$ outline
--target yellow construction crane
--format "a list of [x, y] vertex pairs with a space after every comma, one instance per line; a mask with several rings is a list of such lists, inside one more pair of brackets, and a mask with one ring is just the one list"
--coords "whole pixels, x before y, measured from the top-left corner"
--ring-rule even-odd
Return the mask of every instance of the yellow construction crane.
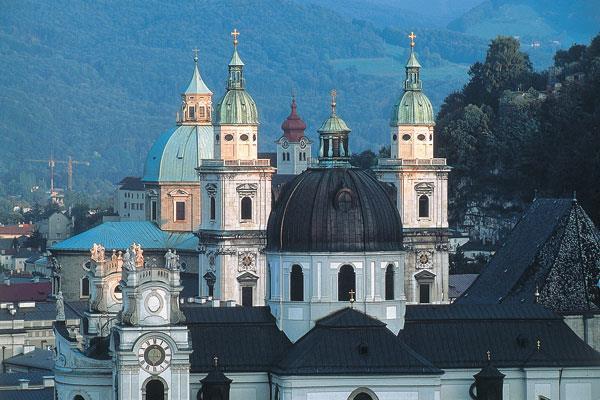
[[28, 159], [24, 161], [31, 162], [38, 162], [47, 163], [50, 168], [50, 192], [53, 193], [55, 192], [54, 183], [54, 171], [56, 164], [67, 164], [68, 186], [67, 184], [68, 190], [73, 191], [73, 165], [77, 164], [89, 166], [91, 164], [87, 161], [73, 160], [71, 156], [68, 157], [68, 160], [56, 160], [52, 154], [49, 159], [44, 160], [36, 159]]

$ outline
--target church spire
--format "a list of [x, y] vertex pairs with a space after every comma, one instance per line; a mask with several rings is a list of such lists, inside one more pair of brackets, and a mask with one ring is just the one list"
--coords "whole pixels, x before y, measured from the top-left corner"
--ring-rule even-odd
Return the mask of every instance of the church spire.
[[229, 75], [227, 85], [227, 90], [238, 89], [244, 89], [245, 83], [243, 76], [243, 68], [244, 64], [241, 59], [239, 55], [237, 49], [239, 32], [235, 28], [231, 33], [233, 40], [234, 50], [231, 59], [229, 63]]
[[335, 89], [330, 92], [331, 98], [331, 115], [321, 126], [318, 130], [320, 137], [319, 166], [324, 167], [349, 167], [350, 155], [348, 137], [351, 131], [343, 120], [337, 115], [336, 110], [337, 103], [336, 102], [337, 93]]
[[185, 91], [181, 94], [182, 102], [181, 114], [177, 112], [177, 123], [189, 125], [211, 125], [212, 103], [212, 92], [205, 84], [200, 74], [198, 66], [198, 49], [194, 49], [194, 70], [193, 75]]
[[418, 61], [415, 54], [414, 49], [415, 44], [414, 40], [417, 36], [412, 32], [407, 36], [411, 39], [410, 46], [410, 53], [409, 58], [406, 65], [406, 79], [404, 85], [404, 91], [422, 91], [422, 83], [420, 80], [420, 70], [421, 66]]
[[195, 63], [193, 75], [191, 80], [187, 88], [184, 92], [184, 94], [213, 94], [210, 90], [206, 85], [203, 80], [200, 74], [198, 66], [198, 49], [194, 49], [194, 63]]

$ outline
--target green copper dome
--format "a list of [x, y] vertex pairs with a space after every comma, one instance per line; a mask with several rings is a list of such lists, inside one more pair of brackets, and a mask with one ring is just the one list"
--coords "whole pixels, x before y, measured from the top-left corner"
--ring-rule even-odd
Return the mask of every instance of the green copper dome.
[[323, 122], [321, 126], [318, 130], [319, 133], [347, 133], [351, 131], [348, 127], [344, 120], [339, 117], [335, 114], [332, 114], [328, 119]]
[[425, 94], [422, 91], [422, 83], [420, 80], [420, 65], [412, 48], [410, 54], [406, 67], [406, 79], [404, 83], [404, 94], [394, 106], [390, 122], [390, 126], [409, 125], [434, 125], [434, 116], [432, 104]]
[[259, 124], [258, 112], [256, 104], [249, 93], [245, 89], [245, 80], [243, 74], [243, 69], [244, 65], [237, 51], [237, 47], [234, 47], [234, 52], [228, 67], [229, 73], [227, 84], [227, 91], [216, 107], [216, 125], [254, 125]]

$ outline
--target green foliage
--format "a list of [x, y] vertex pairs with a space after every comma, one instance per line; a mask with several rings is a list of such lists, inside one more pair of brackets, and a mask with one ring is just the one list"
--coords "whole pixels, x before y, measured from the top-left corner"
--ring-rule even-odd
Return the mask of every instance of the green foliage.
[[[454, 167], [451, 177], [449, 194], [453, 221], [460, 221], [468, 205], [473, 202], [484, 208], [501, 210], [515, 205], [521, 206], [534, 195], [559, 197], [570, 196], [576, 191], [577, 197], [596, 222], [600, 222], [600, 154], [600, 101], [597, 95], [600, 90], [600, 36], [596, 36], [588, 47], [577, 45], [555, 57], [562, 85], [561, 90], [548, 93], [540, 91], [547, 75], [533, 73], [527, 56], [520, 51], [515, 39], [500, 37], [491, 42], [485, 62], [474, 64], [471, 69], [471, 79], [463, 90], [447, 97], [437, 117], [438, 154], [448, 158], [448, 163]], [[579, 81], [571, 78], [573, 71], [584, 73]]]

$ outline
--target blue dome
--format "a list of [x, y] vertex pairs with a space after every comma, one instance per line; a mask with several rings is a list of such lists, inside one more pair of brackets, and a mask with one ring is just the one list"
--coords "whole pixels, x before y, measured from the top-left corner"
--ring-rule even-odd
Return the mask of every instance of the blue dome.
[[145, 162], [143, 180], [145, 182], [194, 182], [198, 180], [197, 173], [195, 169], [199, 165], [199, 161], [203, 159], [212, 159], [214, 152], [214, 132], [212, 126], [181, 125], [164, 133], [155, 141], [148, 154]]

